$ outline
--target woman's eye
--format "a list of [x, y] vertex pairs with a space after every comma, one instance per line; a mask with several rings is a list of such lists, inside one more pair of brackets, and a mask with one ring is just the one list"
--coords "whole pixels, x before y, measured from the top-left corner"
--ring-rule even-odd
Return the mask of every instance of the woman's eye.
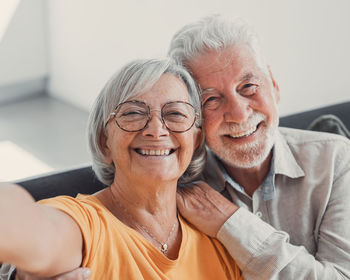
[[185, 116], [185, 114], [181, 112], [178, 111], [174, 111], [174, 112], [169, 113], [169, 115], [180, 116]]
[[145, 112], [139, 111], [128, 111], [123, 113], [122, 112], [121, 116], [134, 116], [145, 115]]
[[188, 117], [186, 113], [178, 111], [174, 111], [170, 112], [166, 112], [164, 115], [165, 118], [186, 118]]

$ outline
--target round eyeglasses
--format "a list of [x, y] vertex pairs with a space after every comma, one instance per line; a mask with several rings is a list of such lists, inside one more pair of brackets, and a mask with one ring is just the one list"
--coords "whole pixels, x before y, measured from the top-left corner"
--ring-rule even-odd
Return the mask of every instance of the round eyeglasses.
[[[156, 110], [151, 110], [147, 104], [141, 101], [132, 100], [124, 102], [118, 105], [110, 117], [114, 118], [119, 128], [128, 132], [135, 132], [143, 130], [148, 124], [152, 117], [151, 111], [158, 111]], [[194, 124], [197, 117], [196, 115], [195, 108], [189, 103], [182, 101], [174, 101], [163, 104], [160, 111], [162, 123], [166, 126], [169, 131], [180, 133], [188, 131]]]

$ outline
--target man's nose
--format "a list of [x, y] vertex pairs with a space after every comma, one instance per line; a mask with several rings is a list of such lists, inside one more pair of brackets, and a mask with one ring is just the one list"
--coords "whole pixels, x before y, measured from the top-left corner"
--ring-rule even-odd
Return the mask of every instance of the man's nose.
[[242, 96], [235, 92], [230, 92], [232, 93], [228, 94], [226, 100], [224, 108], [224, 118], [225, 122], [228, 122], [243, 123], [247, 121], [253, 110], [250, 106], [250, 101], [246, 97]]
[[164, 136], [168, 136], [169, 135], [169, 131], [164, 123], [163, 123], [160, 112], [156, 111], [158, 110], [152, 110], [156, 112], [151, 113], [151, 118], [145, 128], [143, 129], [142, 134], [145, 136], [149, 136], [153, 137], [157, 139]]

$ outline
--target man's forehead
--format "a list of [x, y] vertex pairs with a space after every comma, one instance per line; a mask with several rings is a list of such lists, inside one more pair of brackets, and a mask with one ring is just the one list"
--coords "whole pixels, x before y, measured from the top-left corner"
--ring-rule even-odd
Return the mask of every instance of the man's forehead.
[[190, 63], [190, 68], [195, 76], [204, 76], [224, 72], [227, 68], [231, 67], [234, 62], [234, 57], [233, 53], [216, 51], [212, 50], [214, 51], [209, 51], [200, 55]]
[[256, 55], [252, 51], [248, 46], [244, 45], [237, 46], [232, 46], [225, 49], [219, 50], [209, 50], [199, 55], [189, 63], [189, 67], [194, 75], [197, 79], [204, 78], [211, 75], [220, 75], [228, 71], [233, 70], [237, 76], [241, 76], [242, 77], [248, 75], [244, 72], [253, 72], [254, 68], [258, 68], [258, 63]]

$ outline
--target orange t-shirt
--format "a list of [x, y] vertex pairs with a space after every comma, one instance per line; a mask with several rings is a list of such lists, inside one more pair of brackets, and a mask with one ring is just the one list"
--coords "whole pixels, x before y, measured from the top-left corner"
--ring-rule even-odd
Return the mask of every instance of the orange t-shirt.
[[151, 280], [180, 279], [202, 280], [209, 279], [242, 279], [238, 266], [223, 246], [218, 241], [203, 234], [179, 217], [182, 231], [182, 242], [177, 260], [170, 260], [140, 234], [120, 221], [95, 197], [87, 195], [79, 195], [75, 198], [64, 196], [44, 200], [39, 203], [59, 209], [72, 217], [80, 227], [83, 236], [84, 244], [83, 260], [82, 266], [91, 268], [92, 275], [90, 279], [114, 280], [119, 279], [147, 279]]

